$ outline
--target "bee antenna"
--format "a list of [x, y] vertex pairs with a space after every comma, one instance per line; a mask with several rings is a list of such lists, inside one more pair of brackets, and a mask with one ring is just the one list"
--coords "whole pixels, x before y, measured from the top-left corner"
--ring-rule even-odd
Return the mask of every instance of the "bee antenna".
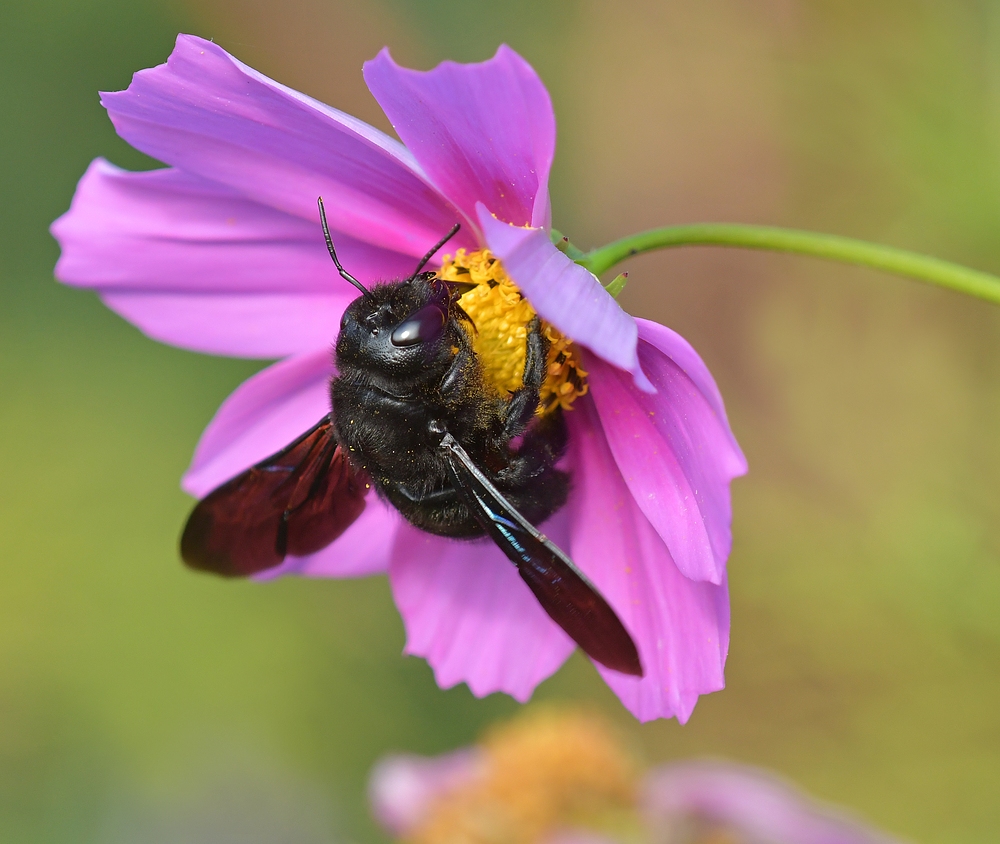
[[324, 203], [322, 197], [318, 197], [318, 206], [321, 223], [327, 247], [330, 255], [341, 277], [357, 288], [366, 297], [372, 297], [371, 292], [367, 289], [352, 275], [344, 269], [336, 253], [334, 245], [327, 220]]
[[437, 251], [449, 241], [460, 229], [460, 223], [456, 223], [442, 239], [427, 252], [418, 264], [408, 281], [416, 277]]

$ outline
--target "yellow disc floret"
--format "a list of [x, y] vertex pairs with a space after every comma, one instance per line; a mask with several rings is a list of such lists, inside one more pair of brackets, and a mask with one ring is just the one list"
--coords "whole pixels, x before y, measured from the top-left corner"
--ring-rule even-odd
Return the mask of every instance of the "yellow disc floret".
[[615, 840], [628, 840], [638, 820], [635, 814], [638, 769], [613, 730], [599, 717], [582, 712], [541, 710], [499, 727], [490, 732], [480, 746], [483, 761], [477, 774], [437, 799], [423, 823], [406, 837], [407, 844], [537, 844], [559, 828], [582, 828], [614, 834]]
[[[512, 392], [522, 386], [526, 352], [527, 326], [537, 314], [504, 270], [500, 261], [486, 249], [468, 253], [461, 248], [454, 256], [447, 256], [438, 275], [445, 280], [476, 284], [475, 288], [464, 294], [459, 303], [476, 327], [472, 335], [473, 345], [482, 365], [485, 378], [501, 392]], [[547, 376], [540, 392], [541, 396], [538, 413], [545, 414], [558, 407], [568, 410], [576, 398], [587, 393], [587, 373], [581, 368], [579, 351], [572, 342], [551, 325], [542, 320], [542, 330], [549, 343]]]

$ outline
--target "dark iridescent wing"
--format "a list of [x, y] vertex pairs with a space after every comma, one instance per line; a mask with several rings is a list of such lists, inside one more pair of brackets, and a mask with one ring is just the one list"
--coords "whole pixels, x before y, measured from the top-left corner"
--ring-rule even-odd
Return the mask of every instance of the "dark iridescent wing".
[[248, 576], [279, 565], [288, 553], [298, 557], [321, 550], [339, 537], [365, 508], [366, 479], [352, 469], [333, 435], [331, 419], [327, 417], [286, 447], [217, 488], [198, 503], [190, 515], [181, 538], [181, 555], [187, 566], [229, 577]]
[[644, 675], [634, 642], [611, 607], [566, 555], [526, 520], [504, 497], [473, 462], [451, 434], [446, 434], [440, 446], [447, 457], [452, 483], [489, 536], [517, 567], [520, 574], [550, 617], [594, 660], [611, 669], [635, 676]]

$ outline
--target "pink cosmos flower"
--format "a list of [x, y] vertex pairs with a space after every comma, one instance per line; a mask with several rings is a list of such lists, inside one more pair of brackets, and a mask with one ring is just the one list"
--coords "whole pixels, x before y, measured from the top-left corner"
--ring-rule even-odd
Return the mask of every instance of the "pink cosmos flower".
[[[639, 841], [663, 844], [903, 844], [899, 840], [880, 832], [840, 808], [824, 804], [765, 769], [719, 761], [697, 760], [673, 763], [653, 768], [641, 779], [634, 813], [637, 823], [623, 823], [624, 834], [608, 829], [595, 830], [571, 826], [544, 831], [538, 840], [543, 844], [616, 844]], [[373, 815], [387, 832], [406, 841], [422, 842], [424, 830], [444, 806], [453, 812], [463, 797], [462, 790], [489, 778], [488, 760], [472, 748], [434, 757], [399, 755], [383, 758], [371, 773], [369, 792]], [[487, 834], [457, 834], [448, 840], [470, 844], [498, 840]], [[468, 810], [490, 819], [489, 801], [479, 796], [481, 804], [467, 798]], [[506, 793], [504, 797], [515, 804], [533, 799], [528, 795]]]
[[647, 827], [653, 830], [675, 829], [687, 833], [687, 839], [678, 834], [675, 840], [731, 841], [735, 844], [873, 844], [902, 844], [899, 840], [874, 829], [844, 810], [816, 800], [767, 770], [718, 761], [699, 760], [670, 764], [649, 771], [643, 786], [642, 801]]
[[613, 730], [600, 718], [569, 712], [547, 712], [543, 709], [510, 723], [492, 727], [484, 742], [435, 757], [398, 754], [381, 759], [368, 780], [372, 815], [388, 833], [411, 844], [447, 841], [457, 844], [485, 844], [502, 841], [547, 844], [614, 844], [618, 842], [676, 844], [901, 844], [835, 807], [822, 804], [765, 769], [718, 761], [680, 761], [640, 771]]
[[[169, 168], [128, 173], [98, 158], [80, 181], [71, 209], [51, 227], [63, 250], [55, 274], [66, 284], [94, 288], [108, 306], [159, 341], [210, 354], [280, 360], [244, 383], [225, 401], [201, 438], [182, 487], [199, 497], [302, 434], [329, 411], [330, 350], [343, 310], [358, 293], [334, 273], [323, 242], [314, 202], [322, 194], [343, 264], [363, 282], [408, 276], [419, 256], [458, 220], [463, 228], [449, 248], [490, 249], [539, 315], [581, 348], [590, 389], [566, 414], [571, 439], [566, 464], [574, 482], [569, 502], [544, 528], [608, 599], [637, 644], [646, 674], [640, 679], [596, 667], [637, 718], [689, 717], [699, 694], [721, 689], [730, 628], [725, 563], [731, 546], [729, 481], [747, 470], [715, 383], [692, 347], [668, 328], [627, 315], [594, 277], [551, 244], [548, 178], [555, 147], [555, 121], [548, 93], [531, 67], [506, 45], [481, 64], [443, 63], [427, 73], [400, 68], [385, 50], [364, 66], [364, 78], [403, 142], [257, 73], [211, 42], [183, 34], [166, 64], [137, 73], [127, 90], [101, 96], [119, 135]], [[289, 558], [268, 576], [354, 577], [386, 572], [407, 631], [406, 652], [427, 658], [442, 688], [464, 681], [477, 696], [501, 690], [522, 701], [569, 656], [575, 645], [539, 606], [508, 560], [492, 544], [451, 540], [419, 532], [373, 495], [360, 518], [333, 545], [309, 557]]]

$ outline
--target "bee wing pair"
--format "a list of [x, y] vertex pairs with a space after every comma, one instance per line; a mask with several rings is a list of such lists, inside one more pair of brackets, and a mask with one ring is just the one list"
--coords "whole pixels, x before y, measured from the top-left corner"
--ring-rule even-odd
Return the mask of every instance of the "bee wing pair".
[[181, 538], [181, 556], [188, 566], [229, 577], [246, 577], [280, 565], [288, 554], [301, 556], [317, 552], [335, 540], [359, 517], [365, 506], [366, 479], [352, 469], [332, 433], [332, 422], [329, 416], [286, 447], [220, 486], [199, 502], [190, 515]]
[[[292, 443], [214, 490], [194, 507], [181, 538], [181, 556], [190, 567], [227, 576], [248, 576], [278, 566], [288, 554], [301, 556], [321, 550], [340, 536], [363, 511], [368, 485], [363, 475], [352, 469], [334, 436], [329, 416]], [[590, 657], [608, 668], [640, 677], [643, 672], [635, 644], [609, 604], [563, 552], [535, 528], [504, 497], [475, 464], [453, 436], [446, 432], [440, 445], [454, 486], [486, 533], [509, 558], [546, 612]]]

